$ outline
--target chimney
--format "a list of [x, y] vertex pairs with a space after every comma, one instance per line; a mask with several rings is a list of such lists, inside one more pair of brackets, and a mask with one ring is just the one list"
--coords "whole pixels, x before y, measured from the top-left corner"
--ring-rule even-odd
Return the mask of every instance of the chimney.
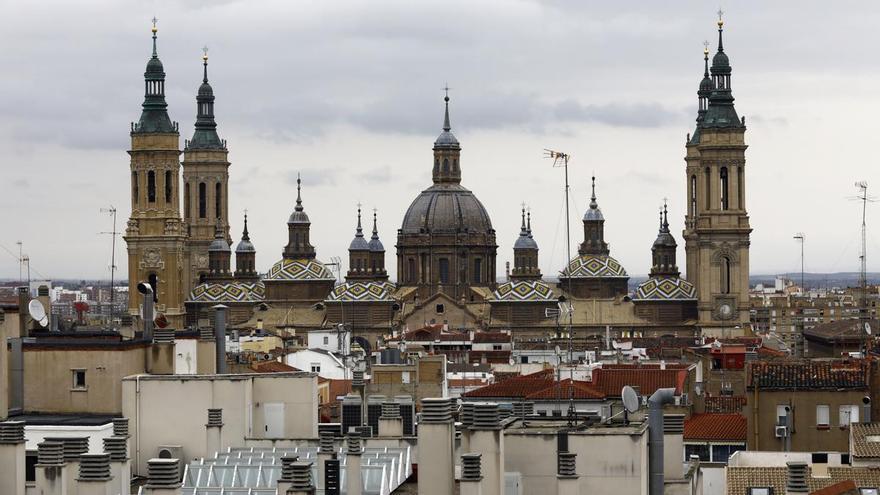
[[147, 369], [150, 374], [161, 375], [175, 374], [175, 329], [162, 329], [158, 328], [154, 330], [152, 344], [148, 347], [147, 364]]
[[25, 444], [24, 429], [25, 423], [21, 421], [0, 422], [0, 469], [4, 470], [0, 480], [0, 493], [12, 495], [24, 495], [26, 482], [25, 473]]
[[557, 495], [579, 495], [579, 482], [576, 473], [576, 453], [570, 452], [557, 452]]
[[71, 476], [64, 463], [63, 452], [63, 443], [56, 441], [45, 441], [38, 444], [38, 458], [35, 471], [35, 483], [37, 492], [41, 495], [67, 495], [67, 477]]
[[45, 440], [50, 441], [56, 441], [62, 443], [63, 460], [65, 464], [66, 470], [64, 493], [76, 494], [76, 478], [79, 472], [80, 456], [88, 452], [89, 441], [88, 437], [46, 437]]
[[286, 493], [289, 495], [315, 495], [315, 487], [311, 479], [311, 462], [296, 462], [291, 465], [292, 473], [292, 481], [291, 486]]
[[317, 469], [317, 480], [316, 487], [319, 491], [324, 489], [325, 473], [325, 462], [331, 459], [336, 452], [334, 445], [334, 437], [332, 432], [324, 430], [324, 431], [319, 432], [319, 450], [317, 456], [317, 460], [318, 464]]
[[787, 462], [786, 464], [788, 468], [785, 494], [788, 495], [804, 493], [809, 493], [807, 482], [807, 476], [806, 472], [807, 468], [807, 464], [803, 462]]
[[403, 434], [403, 422], [400, 413], [400, 407], [398, 403], [391, 401], [386, 401], [381, 404], [381, 415], [379, 419], [379, 437], [395, 437], [400, 438]]
[[213, 307], [215, 310], [215, 366], [216, 374], [226, 374], [226, 352], [225, 348], [226, 338], [226, 314], [227, 306], [219, 304]]
[[474, 404], [473, 422], [469, 442], [470, 451], [483, 453], [481, 460], [482, 464], [483, 479], [481, 483], [481, 495], [504, 495], [504, 473], [503, 434], [500, 421], [499, 408], [497, 403], [481, 402]]
[[664, 428], [663, 405], [673, 403], [675, 392], [674, 388], [660, 388], [655, 391], [648, 400], [649, 410], [648, 418], [649, 428], [649, 495], [664, 495]]
[[138, 284], [138, 290], [144, 289], [147, 293], [142, 293], [143, 301], [143, 340], [152, 341], [153, 335], [153, 331], [154, 319], [153, 315], [154, 295], [149, 285], [142, 282]]
[[108, 454], [110, 458], [110, 465], [111, 475], [114, 481], [113, 494], [117, 491], [122, 494], [130, 493], [131, 487], [131, 466], [127, 448], [128, 438], [127, 436], [112, 436], [103, 439], [103, 446], [104, 452]]
[[466, 453], [461, 456], [461, 465], [462, 467], [460, 485], [459, 483], [460, 495], [481, 495], [481, 483], [482, 479], [481, 468], [481, 453]]
[[112, 481], [109, 454], [83, 454], [80, 458], [79, 475], [77, 481], [77, 495], [111, 495]]
[[147, 460], [148, 468], [148, 478], [141, 495], [181, 495], [181, 486], [179, 470], [179, 459], [171, 458], [155, 458]]
[[418, 443], [419, 449], [418, 470], [419, 474], [418, 491], [419, 495], [446, 495], [454, 493], [454, 437], [455, 431], [452, 416], [453, 403], [452, 399], [444, 398], [422, 398], [421, 421], [418, 426]]
[[206, 424], [206, 451], [205, 458], [213, 458], [221, 450], [222, 440], [222, 429], [223, 425], [222, 418], [222, 409], [218, 408], [208, 408], [208, 420]]
[[215, 374], [216, 358], [215, 333], [213, 328], [205, 326], [199, 328], [199, 338], [197, 342], [196, 355], [196, 372], [199, 374]]
[[664, 423], [664, 479], [674, 479], [679, 480], [684, 478], [684, 465], [681, 461], [681, 454], [684, 450], [683, 437], [685, 415], [681, 414], [670, 414], [663, 417]]
[[292, 486], [293, 482], [293, 472], [294, 474], [293, 464], [298, 461], [298, 456], [293, 454], [288, 454], [281, 458], [281, 475], [277, 484], [277, 494], [282, 495], [286, 494]]
[[349, 433], [347, 442], [346, 463], [346, 469], [347, 495], [361, 495], [363, 486], [361, 470], [361, 459], [363, 451], [361, 445], [361, 438], [358, 432], [354, 431]]
[[461, 425], [461, 437], [460, 448], [462, 452], [466, 452], [470, 451], [469, 445], [470, 439], [471, 429], [473, 425], [473, 421], [474, 403], [470, 402], [462, 402], [459, 417]]

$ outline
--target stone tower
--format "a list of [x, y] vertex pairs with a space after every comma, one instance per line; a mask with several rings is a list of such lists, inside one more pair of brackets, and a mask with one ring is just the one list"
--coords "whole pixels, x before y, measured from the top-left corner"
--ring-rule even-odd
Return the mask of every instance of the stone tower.
[[208, 56], [206, 51], [203, 57], [203, 81], [197, 93], [197, 116], [194, 133], [191, 139], [185, 142], [183, 166], [183, 190], [184, 218], [186, 222], [189, 239], [188, 244], [188, 261], [184, 275], [187, 291], [203, 280], [210, 271], [208, 260], [208, 247], [213, 242], [218, 222], [228, 246], [231, 242], [228, 220], [228, 169], [230, 164], [227, 159], [228, 153], [225, 140], [219, 139], [214, 114], [214, 94], [207, 75]]
[[302, 259], [307, 260], [314, 259], [316, 255], [314, 246], [310, 244], [310, 220], [303, 207], [301, 193], [301, 179], [298, 175], [297, 182], [297, 196], [295, 208], [288, 220], [288, 243], [284, 248], [282, 254], [283, 259]]
[[131, 127], [130, 167], [131, 171], [131, 213], [124, 238], [127, 243], [129, 274], [129, 314], [138, 315], [141, 301], [136, 288], [139, 282], [146, 281], [153, 287], [156, 311], [165, 314], [172, 327], [182, 328], [184, 311], [183, 300], [189, 288], [182, 284], [186, 247], [186, 236], [179, 212], [179, 138], [178, 125], [170, 120], [164, 95], [165, 77], [163, 65], [158, 57], [156, 45], [157, 31], [155, 21], [152, 29], [153, 51], [145, 72], [145, 96], [140, 120]]
[[[699, 324], [706, 334], [727, 335], [734, 327], [749, 323], [749, 250], [751, 229], [745, 203], [745, 120], [737, 116], [731, 89], [731, 67], [723, 46], [723, 20], [718, 20], [719, 37], [717, 53], [713, 56], [710, 81], [707, 70], [698, 92], [699, 108], [696, 130], [686, 146], [687, 213], [684, 233], [687, 269], [687, 278], [695, 284], [697, 291]], [[704, 64], [708, 67], [708, 47], [704, 52]]]
[[249, 236], [247, 221], [247, 215], [245, 212], [244, 219], [244, 226], [241, 239], [236, 248], [235, 253], [236, 267], [234, 275], [236, 279], [252, 281], [258, 280], [259, 276], [256, 270], [255, 265], [256, 249]]
[[361, 208], [358, 204], [356, 233], [349, 246], [349, 269], [346, 275], [346, 281], [363, 280], [371, 278], [368, 272], [370, 253], [370, 249], [368, 241], [364, 237], [361, 220]]
[[669, 229], [667, 206], [664, 202], [663, 210], [660, 214], [660, 226], [657, 237], [654, 242], [651, 249], [652, 253], [652, 267], [650, 271], [650, 276], [653, 277], [663, 276], [678, 277], [680, 273], [676, 261], [677, 244]]
[[373, 226], [371, 238], [369, 242], [370, 254], [369, 253], [370, 270], [373, 279], [379, 281], [386, 281], [388, 277], [385, 265], [385, 248], [378, 235], [377, 222], [377, 213], [375, 207], [373, 210]]
[[541, 279], [542, 275], [538, 263], [538, 246], [532, 235], [530, 223], [530, 211], [527, 215], [525, 206], [522, 207], [522, 221], [520, 233], [514, 245], [514, 265], [511, 275], [511, 279], [517, 280], [524, 279]]

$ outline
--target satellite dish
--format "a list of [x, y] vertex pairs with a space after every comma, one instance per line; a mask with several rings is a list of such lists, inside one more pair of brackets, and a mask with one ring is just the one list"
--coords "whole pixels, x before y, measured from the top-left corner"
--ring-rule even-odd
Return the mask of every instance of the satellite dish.
[[871, 335], [872, 334], [872, 330], [870, 324], [871, 323], [865, 322], [864, 325], [865, 331], [867, 335]]
[[621, 392], [622, 399], [624, 406], [629, 413], [635, 413], [639, 408], [639, 398], [637, 393], [631, 386], [627, 385], [628, 386], [624, 386]]
[[32, 298], [28, 305], [28, 311], [32, 319], [38, 322], [42, 327], [46, 327], [48, 324], [48, 317], [44, 307], [40, 301]]
[[152, 293], [152, 288], [149, 284], [144, 282], [141, 282], [137, 284], [137, 288], [138, 292], [145, 295], [148, 294]]

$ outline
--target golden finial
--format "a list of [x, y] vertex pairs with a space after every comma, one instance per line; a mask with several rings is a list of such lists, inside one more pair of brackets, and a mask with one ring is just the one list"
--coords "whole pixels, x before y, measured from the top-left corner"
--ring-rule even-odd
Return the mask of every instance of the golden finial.
[[156, 33], [158, 29], [157, 28], [157, 23], [158, 19], [155, 17], [153, 17], [152, 20], [152, 33]]
[[724, 24], [723, 18], [723, 14], [724, 14], [723, 10], [719, 9], [718, 12], [718, 19], [717, 24], [719, 28], [722, 28]]
[[202, 50], [203, 50], [203, 55], [202, 57], [203, 61], [207, 62], [208, 58], [208, 50], [209, 50], [207, 46], [204, 46]]
[[706, 39], [703, 44], [704, 44], [704, 54], [706, 57], [709, 53], [709, 43]]

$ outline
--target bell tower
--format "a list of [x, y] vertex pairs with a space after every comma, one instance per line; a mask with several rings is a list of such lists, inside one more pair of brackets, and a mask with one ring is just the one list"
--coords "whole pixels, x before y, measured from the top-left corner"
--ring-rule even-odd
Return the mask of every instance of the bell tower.
[[[751, 229], [745, 201], [745, 119], [740, 119], [735, 110], [731, 87], [731, 67], [723, 46], [723, 20], [718, 16], [718, 49], [712, 60], [710, 81], [705, 73], [698, 92], [699, 104], [696, 132], [689, 138], [686, 149], [687, 211], [684, 233], [687, 270], [687, 279], [696, 285], [698, 302], [698, 322], [705, 334], [723, 336], [731, 333], [734, 327], [749, 324], [749, 250]], [[704, 52], [704, 64], [708, 65], [708, 47]]]
[[197, 92], [197, 115], [193, 137], [185, 142], [183, 166], [183, 194], [184, 216], [189, 237], [188, 246], [189, 255], [185, 271], [186, 289], [190, 290], [210, 273], [208, 248], [215, 239], [216, 230], [219, 225], [228, 246], [231, 242], [228, 220], [228, 152], [225, 141], [219, 138], [214, 113], [214, 96], [213, 89], [208, 80], [208, 56], [206, 47], [203, 53], [203, 80]]
[[127, 244], [129, 273], [129, 314], [139, 315], [141, 302], [136, 287], [143, 280], [152, 286], [157, 313], [164, 313], [173, 328], [182, 328], [184, 311], [183, 301], [188, 288], [182, 282], [186, 236], [179, 210], [179, 138], [178, 125], [170, 120], [164, 95], [165, 77], [163, 65], [157, 54], [157, 26], [154, 18], [152, 28], [153, 50], [145, 71], [145, 96], [139, 121], [131, 125], [130, 169], [131, 173], [131, 213], [124, 238]]

